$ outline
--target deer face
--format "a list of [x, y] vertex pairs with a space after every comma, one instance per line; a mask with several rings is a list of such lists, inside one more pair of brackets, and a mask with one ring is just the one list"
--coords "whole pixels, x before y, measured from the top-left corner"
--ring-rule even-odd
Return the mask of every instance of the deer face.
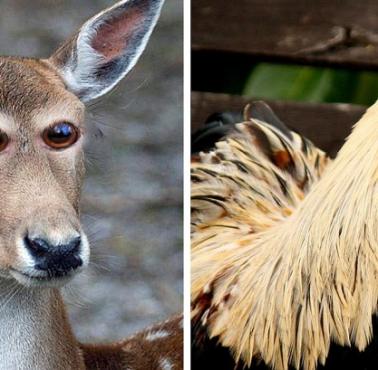
[[20, 283], [41, 284], [57, 279], [62, 281], [74, 272], [88, 263], [89, 251], [88, 243], [80, 225], [78, 214], [79, 195], [84, 170], [82, 145], [85, 135], [85, 130], [83, 126], [84, 106], [76, 96], [67, 90], [61, 78], [46, 62], [13, 58], [0, 58], [0, 182], [1, 186], [0, 205], [0, 263], [2, 275], [15, 277]]
[[103, 95], [114, 87], [132, 68], [141, 54], [157, 20], [163, 0], [129, 0], [120, 2], [91, 19], [49, 59], [41, 60], [10, 57], [0, 58], [0, 278], [15, 279], [20, 283], [29, 286], [54, 286], [61, 285], [87, 265], [89, 260], [89, 245], [79, 221], [79, 201], [84, 169], [83, 143], [87, 134], [84, 124], [85, 103]]

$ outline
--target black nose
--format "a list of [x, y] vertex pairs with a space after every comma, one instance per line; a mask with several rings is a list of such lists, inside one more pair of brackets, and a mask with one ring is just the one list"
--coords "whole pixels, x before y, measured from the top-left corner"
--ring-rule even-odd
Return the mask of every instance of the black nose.
[[25, 236], [24, 241], [26, 247], [35, 260], [35, 267], [36, 269], [48, 272], [50, 276], [57, 277], [66, 275], [69, 271], [77, 268], [81, 266], [83, 262], [80, 256], [81, 242], [81, 238], [77, 237], [72, 239], [66, 244], [55, 245], [51, 244], [46, 240], [41, 238], [36, 238], [32, 239], [27, 236]]

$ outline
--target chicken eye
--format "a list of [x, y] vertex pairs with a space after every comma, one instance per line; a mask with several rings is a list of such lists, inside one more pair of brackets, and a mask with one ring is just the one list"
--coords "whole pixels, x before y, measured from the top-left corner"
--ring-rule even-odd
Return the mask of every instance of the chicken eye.
[[54, 149], [65, 149], [71, 146], [76, 143], [79, 137], [79, 131], [73, 124], [66, 122], [61, 122], [63, 123], [58, 123], [44, 130], [42, 137], [45, 143], [50, 147]]
[[0, 131], [0, 152], [6, 149], [7, 146], [9, 142], [9, 138], [8, 137], [4, 132]]

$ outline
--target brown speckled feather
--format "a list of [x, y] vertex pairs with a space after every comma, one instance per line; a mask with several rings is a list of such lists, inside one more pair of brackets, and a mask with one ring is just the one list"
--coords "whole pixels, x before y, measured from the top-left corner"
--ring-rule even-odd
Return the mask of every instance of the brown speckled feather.
[[[217, 143], [214, 149], [206, 153], [201, 153], [193, 159], [191, 168], [192, 190], [192, 313], [194, 329], [194, 341], [201, 342], [201, 334], [219, 338], [222, 345], [230, 348], [235, 355], [236, 360], [241, 357], [247, 364], [251, 362], [253, 353], [246, 354], [237, 349], [247, 346], [245, 342], [254, 338], [240, 336], [229, 319], [235, 316], [244, 316], [254, 307], [235, 307], [235, 297], [248, 292], [241, 291], [240, 270], [235, 268], [236, 264], [245, 265], [254, 262], [253, 257], [254, 250], [250, 248], [260, 236], [290, 216], [306, 196], [308, 192], [319, 179], [330, 161], [326, 154], [305, 138], [281, 125], [277, 125], [275, 121], [267, 122], [254, 118], [253, 111], [247, 115], [244, 122], [235, 125], [234, 129], [227, 134], [225, 138]], [[259, 102], [258, 109], [270, 109]], [[266, 356], [267, 363], [272, 362], [273, 355]], [[249, 247], [247, 257], [242, 251]], [[274, 278], [274, 264], [270, 272]], [[254, 324], [245, 319], [245, 323]], [[255, 263], [262, 263], [257, 258]], [[251, 342], [250, 349], [255, 347]], [[279, 264], [279, 258], [275, 263]], [[259, 351], [255, 349], [257, 356]]]
[[215, 149], [207, 153], [202, 153], [193, 160], [191, 171], [192, 185], [192, 215], [193, 237], [194, 247], [197, 240], [211, 236], [212, 231], [218, 235], [220, 227], [224, 231], [238, 234], [257, 233], [264, 230], [271, 224], [292, 213], [314, 182], [318, 180], [329, 160], [325, 153], [313, 145], [310, 141], [291, 131], [289, 136], [269, 123], [253, 119], [236, 125], [234, 130], [229, 133], [224, 139], [217, 143]]

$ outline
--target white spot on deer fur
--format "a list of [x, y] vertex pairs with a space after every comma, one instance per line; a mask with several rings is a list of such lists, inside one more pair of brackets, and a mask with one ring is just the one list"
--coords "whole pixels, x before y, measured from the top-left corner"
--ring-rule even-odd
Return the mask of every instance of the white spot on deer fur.
[[158, 330], [156, 331], [147, 333], [146, 340], [151, 341], [152, 341], [165, 338], [169, 336], [170, 335], [167, 331], [163, 330]]
[[162, 370], [173, 370], [173, 365], [169, 359], [165, 358], [159, 361], [160, 366]]

